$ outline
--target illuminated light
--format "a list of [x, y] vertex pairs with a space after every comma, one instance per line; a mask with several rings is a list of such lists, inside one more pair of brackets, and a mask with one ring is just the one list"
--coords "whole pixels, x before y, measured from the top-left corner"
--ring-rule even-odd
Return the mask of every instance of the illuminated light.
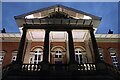
[[33, 15], [29, 15], [24, 18], [30, 19], [35, 17]]
[[84, 15], [83, 19], [93, 19], [91, 17]]

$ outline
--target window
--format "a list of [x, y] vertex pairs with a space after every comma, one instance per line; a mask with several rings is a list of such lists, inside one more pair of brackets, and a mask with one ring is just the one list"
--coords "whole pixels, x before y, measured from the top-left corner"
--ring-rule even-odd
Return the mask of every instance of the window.
[[0, 56], [0, 62], [1, 64], [3, 60], [3, 56]]
[[110, 53], [114, 66], [118, 67], [118, 61], [115, 53]]
[[[34, 53], [34, 64], [39, 64], [43, 59], [43, 55], [42, 51], [43, 53], [42, 49], [38, 48], [37, 48], [33, 51]], [[32, 57], [30, 57], [29, 62], [32, 63], [32, 59], [33, 61]]]
[[16, 61], [16, 56], [13, 56], [12, 59], [12, 61]]
[[75, 49], [75, 59], [79, 64], [82, 63], [83, 60], [81, 50], [79, 49]]
[[32, 61], [32, 57], [30, 57], [29, 62], [31, 65]]
[[12, 60], [10, 61], [16, 61], [16, 59], [18, 51], [13, 51], [12, 54]]
[[4, 56], [6, 52], [7, 51], [0, 51], [0, 64], [2, 64]]
[[103, 49], [102, 48], [98, 48], [99, 52], [100, 59], [103, 60], [104, 60], [103, 55]]
[[86, 51], [84, 51], [80, 48], [76, 48], [75, 51], [75, 59], [79, 64], [83, 63], [87, 63], [87, 58]]
[[62, 58], [62, 50], [58, 48], [58, 49], [55, 50], [55, 58]]
[[119, 66], [116, 54], [116, 50], [114, 48], [110, 48], [109, 50], [113, 64], [115, 65], [113, 66], [119, 67]]

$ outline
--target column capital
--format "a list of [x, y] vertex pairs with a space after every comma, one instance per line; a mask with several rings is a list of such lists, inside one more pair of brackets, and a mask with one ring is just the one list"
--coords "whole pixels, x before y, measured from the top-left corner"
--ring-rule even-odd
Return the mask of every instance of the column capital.
[[22, 28], [23, 31], [27, 31], [27, 28], [25, 27]]
[[94, 27], [91, 27], [87, 30], [92, 31], [96, 30], [92, 28]]

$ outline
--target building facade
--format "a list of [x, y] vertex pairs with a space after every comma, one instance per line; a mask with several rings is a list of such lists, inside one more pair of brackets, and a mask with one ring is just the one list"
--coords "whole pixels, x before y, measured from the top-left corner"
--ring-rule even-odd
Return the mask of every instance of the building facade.
[[[83, 26], [90, 25], [88, 26], [92, 25], [95, 31], [95, 33], [97, 29], [101, 20], [101, 18], [93, 15], [72, 9], [62, 5], [56, 5], [51, 7], [42, 9], [25, 14], [19, 16], [15, 16], [16, 22], [21, 32], [21, 33], [2, 33], [1, 32], [0, 37], [2, 41], [1, 44], [2, 44], [0, 52], [0, 64], [3, 66], [10, 64], [11, 62], [16, 60], [19, 47], [22, 33], [22, 29], [25, 26], [22, 24], [33, 24], [35, 26], [34, 24], [38, 24], [42, 25], [47, 24], [64, 24], [76, 26], [77, 25], [85, 25]], [[23, 63], [32, 64], [38, 64], [43, 61], [44, 48], [45, 34], [45, 30], [43, 29], [28, 29], [26, 35], [27, 38], [26, 38], [23, 52], [22, 57], [22, 59]], [[68, 64], [69, 62], [69, 49], [68, 34], [66, 31], [54, 31], [54, 30], [49, 33], [49, 51], [48, 56], [49, 56], [48, 60], [50, 64]], [[120, 65], [120, 52], [119, 48], [120, 42], [120, 35], [118, 34], [95, 34], [95, 37], [96, 39], [99, 52], [100, 59], [104, 61], [117, 67], [119, 67]], [[95, 61], [95, 56], [92, 42], [91, 41], [90, 34], [89, 30], [83, 30], [85, 29], [78, 30], [74, 29], [76, 30], [72, 30], [73, 39], [74, 47], [75, 60], [80, 64], [83, 63], [94, 63]]]

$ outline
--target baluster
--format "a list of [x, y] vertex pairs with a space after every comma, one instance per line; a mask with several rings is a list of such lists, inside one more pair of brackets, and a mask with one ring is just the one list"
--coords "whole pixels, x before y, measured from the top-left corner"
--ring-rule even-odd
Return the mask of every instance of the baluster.
[[24, 72], [25, 68], [25, 65], [22, 65], [22, 69]]
[[35, 66], [34, 64], [33, 71], [35, 71]]
[[86, 63], [86, 69], [88, 72], [88, 65], [90, 65]]
[[35, 71], [37, 71], [37, 63], [35, 66]]
[[91, 64], [89, 64], [90, 66], [90, 71], [91, 69]]
[[33, 72], [34, 68], [34, 65], [36, 64], [33, 64], [32, 67], [31, 71], [32, 70]]
[[42, 65], [38, 64], [38, 70], [39, 72], [41, 68], [39, 67]]
[[28, 64], [26, 64], [26, 68], [27, 66], [26, 71], [28, 71]]
[[87, 64], [88, 68], [89, 71], [90, 69], [90, 68], [89, 64]]
[[30, 72], [32, 68], [32, 64], [30, 64], [30, 70], [29, 68]]
[[85, 70], [85, 65], [83, 63], [83, 70]]
[[93, 71], [93, 64], [91, 64], [91, 68]]

